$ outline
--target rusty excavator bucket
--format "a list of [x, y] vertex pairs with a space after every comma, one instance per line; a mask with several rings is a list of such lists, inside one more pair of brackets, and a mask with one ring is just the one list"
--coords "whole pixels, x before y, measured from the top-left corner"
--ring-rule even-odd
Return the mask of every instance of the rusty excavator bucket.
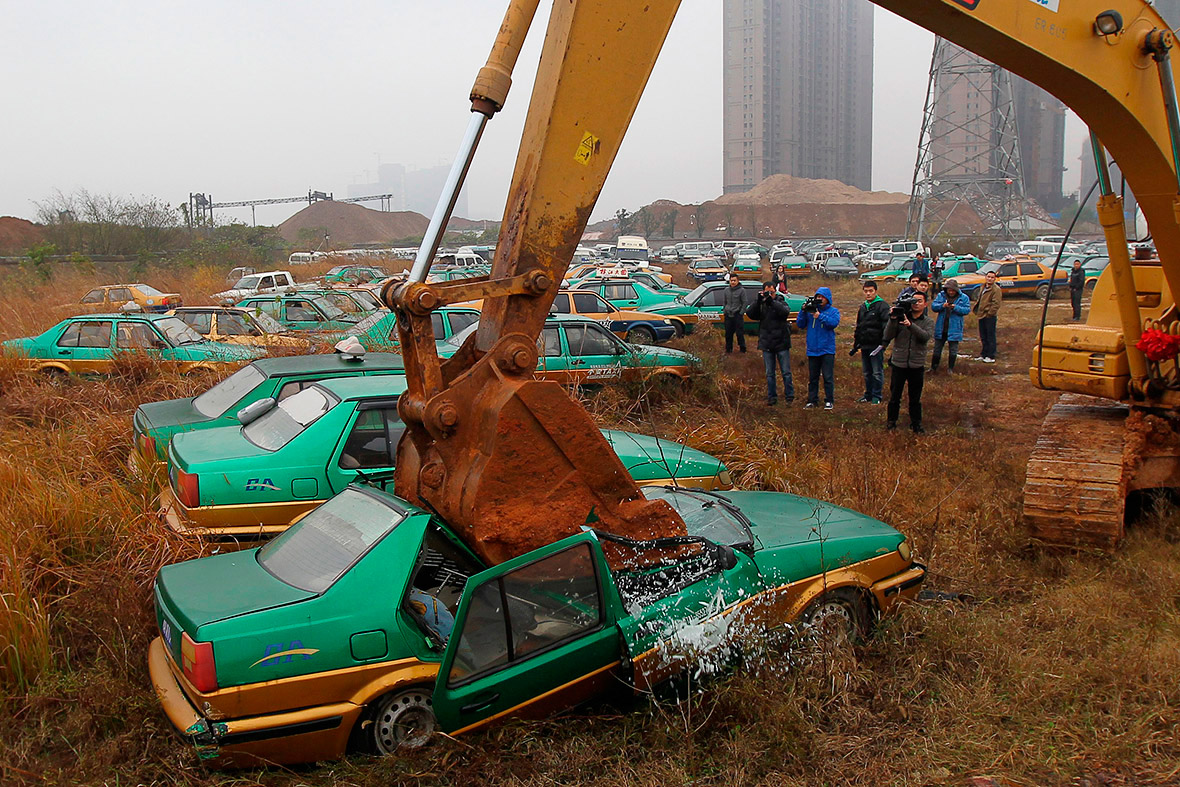
[[[430, 285], [424, 279], [486, 120], [504, 104], [512, 68], [539, 0], [513, 0], [491, 56], [472, 89], [473, 117], [459, 157], [407, 282], [386, 287], [382, 298], [395, 310], [409, 387], [398, 405], [406, 430], [398, 448], [394, 487], [399, 496], [437, 512], [484, 561], [495, 564], [577, 532], [585, 525], [642, 540], [686, 534], [683, 520], [665, 501], [647, 501], [586, 411], [558, 384], [533, 379], [538, 357], [537, 339], [678, 7], [679, 0], [655, 0], [641, 4], [580, 0], [563, 0], [554, 4], [490, 276]], [[478, 298], [485, 301], [479, 327], [453, 357], [441, 362], [435, 349], [430, 314], [439, 306]]]

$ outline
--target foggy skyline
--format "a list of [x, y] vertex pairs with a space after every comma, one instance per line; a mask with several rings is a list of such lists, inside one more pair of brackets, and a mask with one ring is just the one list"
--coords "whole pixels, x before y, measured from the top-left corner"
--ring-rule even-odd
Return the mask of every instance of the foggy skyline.
[[[36, 205], [58, 190], [159, 197], [174, 206], [186, 201], [190, 192], [207, 192], [217, 201], [296, 196], [315, 188], [344, 196], [350, 184], [370, 181], [380, 161], [419, 168], [450, 164], [469, 113], [467, 94], [501, 21], [505, 3], [467, 0], [422, 4], [401, 0], [352, 0], [330, 6], [307, 2], [212, 0], [195, 10], [130, 0], [94, 5], [73, 0], [50, 5], [3, 1], [10, 34], [1, 68], [9, 100], [8, 120], [0, 130], [5, 160], [0, 181], [0, 214], [35, 218]], [[684, 0], [596, 209], [596, 221], [622, 207], [634, 210], [660, 197], [686, 203], [713, 199], [722, 192], [721, 3]], [[882, 9], [876, 9], [873, 189], [909, 192], [933, 36]], [[548, 14], [543, 3], [519, 62], [507, 106], [490, 123], [468, 179], [469, 218], [499, 219], [502, 213]], [[301, 207], [297, 204], [258, 208], [258, 223], [278, 223]], [[1077, 186], [1076, 162], [1067, 160], [1067, 191]], [[249, 224], [249, 208], [217, 213]]]

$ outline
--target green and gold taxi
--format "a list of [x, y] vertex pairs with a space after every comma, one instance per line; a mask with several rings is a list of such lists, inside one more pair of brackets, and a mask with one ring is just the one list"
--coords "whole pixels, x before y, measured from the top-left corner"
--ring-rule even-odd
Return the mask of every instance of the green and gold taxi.
[[[554, 381], [566, 386], [588, 388], [614, 381], [650, 383], [654, 386], [668, 384], [679, 385], [700, 371], [700, 360], [687, 352], [660, 346], [637, 345], [624, 342], [597, 321], [574, 315], [551, 315], [546, 321], [538, 345], [537, 378]], [[463, 331], [440, 343], [438, 349], [440, 357], [451, 357], [478, 326], [475, 322]]]
[[288, 290], [280, 293], [272, 293], [248, 297], [235, 304], [239, 307], [265, 314], [281, 324], [286, 330], [327, 332], [349, 331], [362, 319], [372, 313], [371, 311], [350, 314], [337, 307], [326, 294], [320, 292]]
[[[159, 516], [174, 531], [197, 537], [260, 539], [286, 529], [293, 522], [359, 478], [392, 472], [398, 443], [404, 427], [397, 412], [397, 398], [407, 389], [404, 376], [381, 376], [320, 380], [281, 402], [261, 400], [240, 412], [240, 424], [174, 435], [169, 447], [169, 485], [161, 492]], [[725, 466], [714, 457], [673, 443], [624, 432], [610, 432], [607, 436], [636, 481], [713, 487], [729, 485]]]
[[463, 734], [508, 718], [548, 715], [618, 690], [647, 694], [682, 673], [720, 670], [743, 654], [757, 653], [798, 631], [853, 640], [918, 591], [926, 573], [903, 534], [876, 519], [823, 502], [784, 493], [755, 491], [713, 493], [668, 487], [646, 487], [646, 497], [665, 501], [683, 517], [688, 535], [675, 540], [634, 541], [597, 530], [571, 527], [573, 535], [489, 568], [439, 518], [374, 486], [352, 484], [262, 548], [230, 553], [164, 566], [153, 582], [157, 635], [146, 654], [151, 682], [170, 724], [207, 760], [219, 766], [310, 762], [338, 758], [353, 748], [383, 755], [427, 743], [434, 733]]
[[631, 311], [619, 309], [594, 292], [577, 290], [560, 290], [556, 296], [550, 310], [553, 314], [572, 314], [596, 320], [617, 336], [631, 342], [643, 344], [654, 344], [687, 333], [687, 318], [680, 316], [671, 317], [643, 311]]
[[[686, 295], [679, 297], [671, 304], [653, 306], [649, 309], [655, 314], [674, 316], [680, 319], [692, 319], [696, 322], [711, 322], [720, 323], [723, 319], [725, 292], [729, 285], [727, 281], [709, 281], [700, 285]], [[746, 291], [748, 303], [754, 303], [761, 290], [761, 282], [745, 280], [739, 283]], [[802, 308], [805, 298], [797, 295], [786, 295], [785, 299], [792, 312], [796, 313]], [[743, 322], [746, 333], [758, 333], [759, 323], [746, 317]]]
[[[396, 316], [392, 311], [382, 310], [359, 322], [350, 330], [341, 334], [355, 336], [366, 349], [398, 348], [400, 343], [396, 327]], [[442, 307], [430, 313], [434, 339], [440, 341], [451, 337], [479, 319], [482, 302], [471, 302]]]
[[159, 314], [119, 313], [77, 316], [65, 319], [38, 336], [8, 340], [0, 344], [0, 352], [22, 360], [28, 368], [50, 374], [108, 374], [116, 370], [119, 358], [141, 357], [153, 360], [168, 368], [184, 373], [251, 361], [265, 354], [264, 350], [207, 341], [176, 317]]
[[140, 404], [133, 415], [133, 442], [132, 465], [141, 469], [166, 461], [169, 443], [175, 434], [238, 424], [237, 412], [257, 401], [270, 398], [280, 402], [318, 381], [337, 377], [404, 375], [403, 356], [391, 353], [369, 353], [359, 356], [326, 353], [313, 355], [261, 358], [238, 370], [198, 396]]

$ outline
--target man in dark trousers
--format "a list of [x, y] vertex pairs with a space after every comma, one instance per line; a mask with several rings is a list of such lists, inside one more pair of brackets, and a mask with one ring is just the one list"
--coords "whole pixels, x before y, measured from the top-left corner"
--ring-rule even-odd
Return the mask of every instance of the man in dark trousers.
[[890, 396], [887, 408], [887, 430], [896, 429], [902, 393], [908, 384], [908, 398], [911, 429], [918, 434], [923, 434], [921, 396], [923, 387], [927, 350], [934, 331], [933, 321], [926, 310], [926, 293], [916, 292], [911, 296], [914, 300], [909, 315], [892, 315], [884, 333], [885, 343], [893, 342], [893, 351], [890, 361]]
[[865, 385], [864, 395], [857, 401], [863, 403], [880, 404], [883, 390], [884, 372], [884, 354], [880, 349], [884, 343], [883, 338], [884, 331], [889, 319], [890, 305], [879, 296], [876, 282], [869, 280], [862, 285], [865, 300], [859, 307], [854, 335], [854, 343], [850, 355], [860, 351]]
[[972, 311], [978, 316], [978, 325], [982, 350], [979, 360], [985, 363], [994, 363], [996, 356], [997, 338], [996, 334], [997, 316], [1002, 303], [1002, 291], [997, 282], [997, 275], [995, 271], [989, 271], [985, 276], [985, 280]]
[[777, 402], [775, 369], [776, 363], [782, 376], [784, 399], [789, 404], [795, 399], [789, 350], [791, 345], [790, 324], [791, 311], [782, 294], [777, 291], [775, 282], [763, 282], [762, 290], [755, 302], [748, 307], [746, 314], [751, 320], [759, 321], [759, 332], [758, 347], [763, 353], [767, 382], [767, 406], [774, 406]]
[[749, 305], [746, 289], [742, 286], [736, 274], [729, 274], [729, 285], [724, 292], [723, 311], [723, 316], [725, 335], [725, 350], [727, 354], [732, 353], [734, 337], [736, 333], [738, 347], [743, 354], [747, 351], [744, 328], [744, 315]]
[[1076, 321], [1081, 321], [1082, 300], [1085, 284], [1085, 273], [1083, 269], [1081, 260], [1075, 258], [1072, 268], [1069, 275], [1069, 287], [1073, 312], [1072, 320]]
[[836, 341], [835, 332], [841, 318], [840, 311], [833, 306], [831, 290], [827, 287], [819, 287], [814, 296], [806, 301], [796, 320], [798, 327], [806, 332], [806, 350], [808, 358], [809, 374], [808, 400], [804, 409], [818, 407], [819, 380], [822, 374], [824, 385], [824, 410], [831, 411], [834, 407], [834, 365]]

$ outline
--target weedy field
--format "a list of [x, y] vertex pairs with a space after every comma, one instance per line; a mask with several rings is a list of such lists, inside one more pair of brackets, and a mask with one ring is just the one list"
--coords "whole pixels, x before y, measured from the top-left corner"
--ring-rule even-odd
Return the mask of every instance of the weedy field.
[[[792, 407], [767, 408], [760, 353], [722, 355], [720, 332], [705, 329], [682, 343], [705, 359], [707, 373], [690, 388], [651, 405], [626, 388], [609, 389], [585, 401], [599, 421], [683, 441], [725, 459], [739, 486], [795, 492], [846, 505], [886, 521], [908, 534], [931, 572], [928, 587], [973, 595], [973, 601], [913, 604], [852, 650], [807, 659], [771, 658], [709, 683], [687, 701], [594, 708], [542, 722], [513, 723], [382, 761], [359, 756], [317, 768], [208, 772], [173, 735], [148, 682], [145, 657], [153, 632], [149, 586], [159, 565], [198, 555], [152, 520], [156, 481], [131, 479], [126, 472], [131, 413], [139, 402], [192, 394], [214, 382], [208, 377], [181, 378], [133, 361], [111, 380], [48, 381], [0, 364], [0, 784], [386, 785], [391, 784], [816, 785], [1135, 785], [1180, 783], [1180, 518], [1173, 507], [1155, 503], [1131, 530], [1125, 548], [1114, 556], [1049, 554], [1029, 547], [1018, 517], [1025, 462], [1053, 395], [1031, 388], [1026, 367], [1041, 308], [1031, 300], [1009, 299], [1000, 314], [1000, 363], [960, 363], [958, 376], [931, 378], [925, 397], [929, 434], [885, 433], [883, 406], [859, 405], [859, 361], [847, 356], [860, 288], [853, 281], [833, 286], [845, 322], [839, 333], [836, 410], [831, 413]], [[103, 276], [74, 271], [45, 282], [10, 273], [0, 285], [0, 339], [37, 333], [72, 311], [71, 304]], [[221, 270], [199, 268], [139, 275], [160, 289], [181, 291], [189, 304], [224, 286]], [[807, 383], [800, 336], [793, 351], [797, 392]], [[1054, 299], [1049, 320], [1066, 320], [1068, 305]]]

